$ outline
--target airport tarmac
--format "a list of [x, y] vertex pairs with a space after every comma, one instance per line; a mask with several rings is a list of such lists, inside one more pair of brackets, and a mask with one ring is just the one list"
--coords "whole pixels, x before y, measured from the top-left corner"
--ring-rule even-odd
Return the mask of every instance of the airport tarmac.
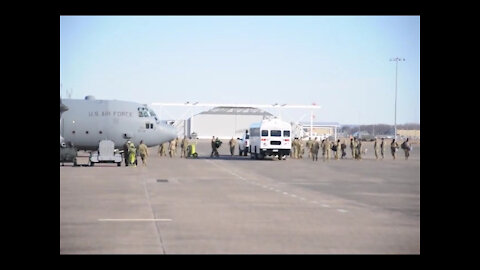
[[[370, 143], [363, 144], [369, 149], [362, 161], [352, 160], [348, 147], [346, 160], [321, 161], [312, 162], [306, 154], [302, 160], [289, 159], [280, 161], [275, 159], [253, 160], [248, 157], [230, 156], [226, 139], [220, 149], [220, 158], [210, 158], [210, 140], [200, 140], [197, 147], [199, 159], [181, 159], [179, 150], [176, 158], [158, 157], [157, 147], [151, 148], [147, 167], [126, 167], [113, 164], [98, 164], [93, 167], [73, 167], [68, 163], [60, 169], [60, 254], [420, 254], [420, 146], [416, 144], [408, 161], [400, 148], [394, 161], [387, 147], [384, 160], [375, 160]], [[79, 163], [87, 163], [87, 157], [78, 158]]]

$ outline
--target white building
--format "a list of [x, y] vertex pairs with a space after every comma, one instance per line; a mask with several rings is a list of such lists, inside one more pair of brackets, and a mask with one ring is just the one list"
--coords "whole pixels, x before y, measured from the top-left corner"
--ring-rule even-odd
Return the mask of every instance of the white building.
[[337, 130], [340, 126], [340, 124], [336, 122], [301, 122], [300, 125], [302, 125], [303, 129], [303, 137], [307, 139], [311, 136], [312, 138], [315, 137], [322, 139], [329, 138], [327, 137], [333, 136], [336, 141], [337, 139]]
[[193, 116], [186, 120], [185, 132], [187, 136], [191, 136], [194, 131], [199, 139], [210, 139], [214, 136], [223, 139], [238, 138], [242, 136], [252, 123], [259, 122], [266, 117], [274, 116], [270, 113], [257, 108], [249, 107], [216, 107], [206, 111], [202, 112]]

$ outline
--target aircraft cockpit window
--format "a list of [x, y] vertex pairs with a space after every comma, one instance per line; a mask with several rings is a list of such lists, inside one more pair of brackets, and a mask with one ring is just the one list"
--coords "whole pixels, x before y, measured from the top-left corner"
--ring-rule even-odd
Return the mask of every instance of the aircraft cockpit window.
[[149, 110], [147, 108], [143, 107], [139, 107], [138, 110], [139, 117], [150, 117]]
[[149, 112], [150, 116], [155, 117], [156, 117], [156, 116], [155, 112], [151, 109], [149, 109]]

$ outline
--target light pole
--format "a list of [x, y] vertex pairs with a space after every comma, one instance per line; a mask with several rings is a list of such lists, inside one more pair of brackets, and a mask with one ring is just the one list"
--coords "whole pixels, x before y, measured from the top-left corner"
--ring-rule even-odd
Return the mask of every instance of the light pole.
[[398, 68], [398, 62], [401, 61], [405, 61], [405, 58], [401, 58], [397, 57], [389, 60], [391, 61], [395, 61], [396, 63], [396, 70], [395, 87], [395, 110], [394, 127], [394, 138], [396, 141], [397, 130], [396, 123], [397, 105], [397, 86]]

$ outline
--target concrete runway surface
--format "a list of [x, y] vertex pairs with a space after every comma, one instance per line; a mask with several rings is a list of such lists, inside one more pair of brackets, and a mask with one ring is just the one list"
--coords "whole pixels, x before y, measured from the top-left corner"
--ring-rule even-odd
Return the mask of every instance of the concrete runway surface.
[[[362, 161], [352, 160], [348, 150], [346, 160], [312, 161], [307, 156], [301, 160], [289, 159], [280, 161], [275, 159], [253, 160], [248, 157], [230, 156], [226, 139], [220, 149], [220, 158], [210, 158], [210, 140], [199, 140], [197, 148], [199, 159], [180, 159], [180, 149], [176, 158], [158, 156], [156, 147], [151, 148], [147, 167], [126, 167], [118, 167], [114, 164], [98, 164], [93, 167], [72, 167], [70, 163], [60, 167], [60, 254], [420, 254], [420, 146], [416, 144], [408, 161], [400, 148], [394, 161], [387, 147], [384, 160], [375, 160], [370, 142], [364, 144], [369, 150]], [[79, 159], [79, 163], [88, 163], [85, 157]]]

